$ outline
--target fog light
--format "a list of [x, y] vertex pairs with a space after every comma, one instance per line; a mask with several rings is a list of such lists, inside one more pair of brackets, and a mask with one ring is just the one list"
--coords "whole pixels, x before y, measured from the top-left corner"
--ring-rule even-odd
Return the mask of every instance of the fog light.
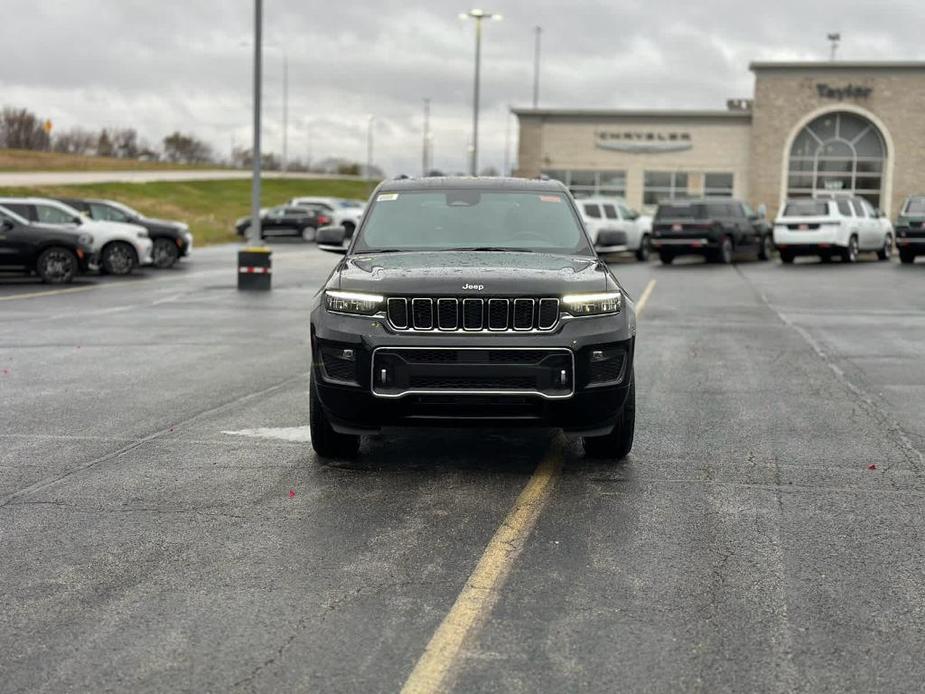
[[341, 352], [340, 358], [344, 360], [351, 361], [355, 361], [355, 353], [353, 349], [343, 349]]
[[603, 350], [593, 350], [591, 354], [591, 362], [600, 362], [604, 361], [608, 358], [605, 354]]

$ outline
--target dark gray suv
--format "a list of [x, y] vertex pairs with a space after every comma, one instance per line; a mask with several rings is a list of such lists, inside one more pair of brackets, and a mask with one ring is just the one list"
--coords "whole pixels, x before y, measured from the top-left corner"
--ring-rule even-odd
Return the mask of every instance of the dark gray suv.
[[588, 455], [618, 460], [626, 456], [633, 443], [635, 406], [633, 367], [636, 325], [633, 303], [605, 263], [594, 252], [570, 194], [559, 182], [513, 179], [433, 178], [386, 181], [375, 191], [360, 227], [347, 247], [343, 227], [321, 228], [317, 239], [321, 248], [346, 253], [318, 294], [311, 315], [312, 373], [310, 391], [312, 445], [321, 458], [356, 455], [362, 434], [377, 433], [392, 427], [451, 426], [551, 427], [581, 434]]

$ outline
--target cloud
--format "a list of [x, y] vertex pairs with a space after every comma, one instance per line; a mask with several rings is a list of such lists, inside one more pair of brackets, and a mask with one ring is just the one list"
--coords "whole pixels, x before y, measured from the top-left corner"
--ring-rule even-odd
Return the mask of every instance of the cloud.
[[[919, 59], [925, 56], [916, 35], [925, 18], [925, 5], [919, 2], [800, 2], [785, 0], [757, 5], [732, 1], [684, 3], [672, 0], [497, 1], [486, 8], [505, 14], [505, 20], [484, 25], [481, 163], [501, 168], [511, 105], [529, 105], [532, 88], [533, 26], [542, 25], [541, 105], [560, 107], [636, 108], [722, 108], [726, 97], [750, 95], [753, 84], [747, 63], [755, 59], [820, 59], [827, 56], [826, 32], [842, 32], [841, 59]], [[53, 119], [57, 127], [134, 126], [152, 142], [175, 130], [197, 133], [222, 153], [250, 139], [252, 3], [221, 0], [45, 0], [5, 0], [0, 36], [5, 58], [0, 67], [1, 103], [25, 106]], [[290, 65], [290, 156], [343, 156], [365, 161], [367, 115], [376, 114], [374, 158], [391, 174], [419, 171], [423, 97], [431, 98], [435, 166], [450, 171], [464, 171], [471, 124], [474, 27], [456, 17], [467, 6], [455, 0], [361, 1], [307, 4], [296, 0], [265, 0], [265, 147], [280, 151], [283, 51]]]

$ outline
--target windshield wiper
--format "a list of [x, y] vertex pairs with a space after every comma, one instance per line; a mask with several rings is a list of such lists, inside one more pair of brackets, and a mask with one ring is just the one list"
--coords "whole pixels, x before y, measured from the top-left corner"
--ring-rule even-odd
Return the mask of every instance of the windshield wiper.
[[498, 247], [488, 246], [481, 246], [479, 247], [463, 247], [438, 249], [444, 251], [457, 251], [464, 252], [462, 251], [485, 252], [535, 252], [530, 249], [524, 248]]

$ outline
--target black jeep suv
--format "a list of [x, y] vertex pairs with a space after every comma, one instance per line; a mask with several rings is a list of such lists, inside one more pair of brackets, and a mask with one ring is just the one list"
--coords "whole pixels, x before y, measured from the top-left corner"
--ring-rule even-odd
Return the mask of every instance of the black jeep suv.
[[902, 263], [914, 263], [917, 255], [925, 255], [925, 196], [916, 195], [909, 197], [905, 200], [895, 226], [896, 242]]
[[682, 255], [700, 255], [711, 261], [729, 264], [741, 253], [752, 254], [763, 260], [769, 260], [774, 250], [772, 230], [766, 219], [756, 213], [746, 204], [737, 200], [705, 198], [696, 200], [668, 201], [660, 204], [653, 221], [652, 246], [658, 253], [661, 261], [666, 264], [672, 263], [675, 257]]
[[43, 282], [54, 284], [69, 283], [80, 273], [97, 268], [97, 259], [92, 250], [92, 236], [86, 233], [53, 225], [32, 223], [4, 207], [0, 207], [0, 271], [36, 272]]
[[633, 304], [605, 263], [596, 256], [570, 194], [560, 182], [493, 178], [432, 178], [389, 181], [378, 187], [348, 249], [343, 246], [347, 234], [342, 227], [321, 228], [318, 233], [319, 247], [345, 253], [317, 296], [310, 318], [312, 361], [310, 396], [311, 443], [321, 458], [356, 455], [360, 436], [392, 427], [437, 426], [530, 426], [559, 428], [582, 435], [587, 455], [617, 460], [626, 456], [633, 443], [635, 404], [633, 365], [636, 324]]

